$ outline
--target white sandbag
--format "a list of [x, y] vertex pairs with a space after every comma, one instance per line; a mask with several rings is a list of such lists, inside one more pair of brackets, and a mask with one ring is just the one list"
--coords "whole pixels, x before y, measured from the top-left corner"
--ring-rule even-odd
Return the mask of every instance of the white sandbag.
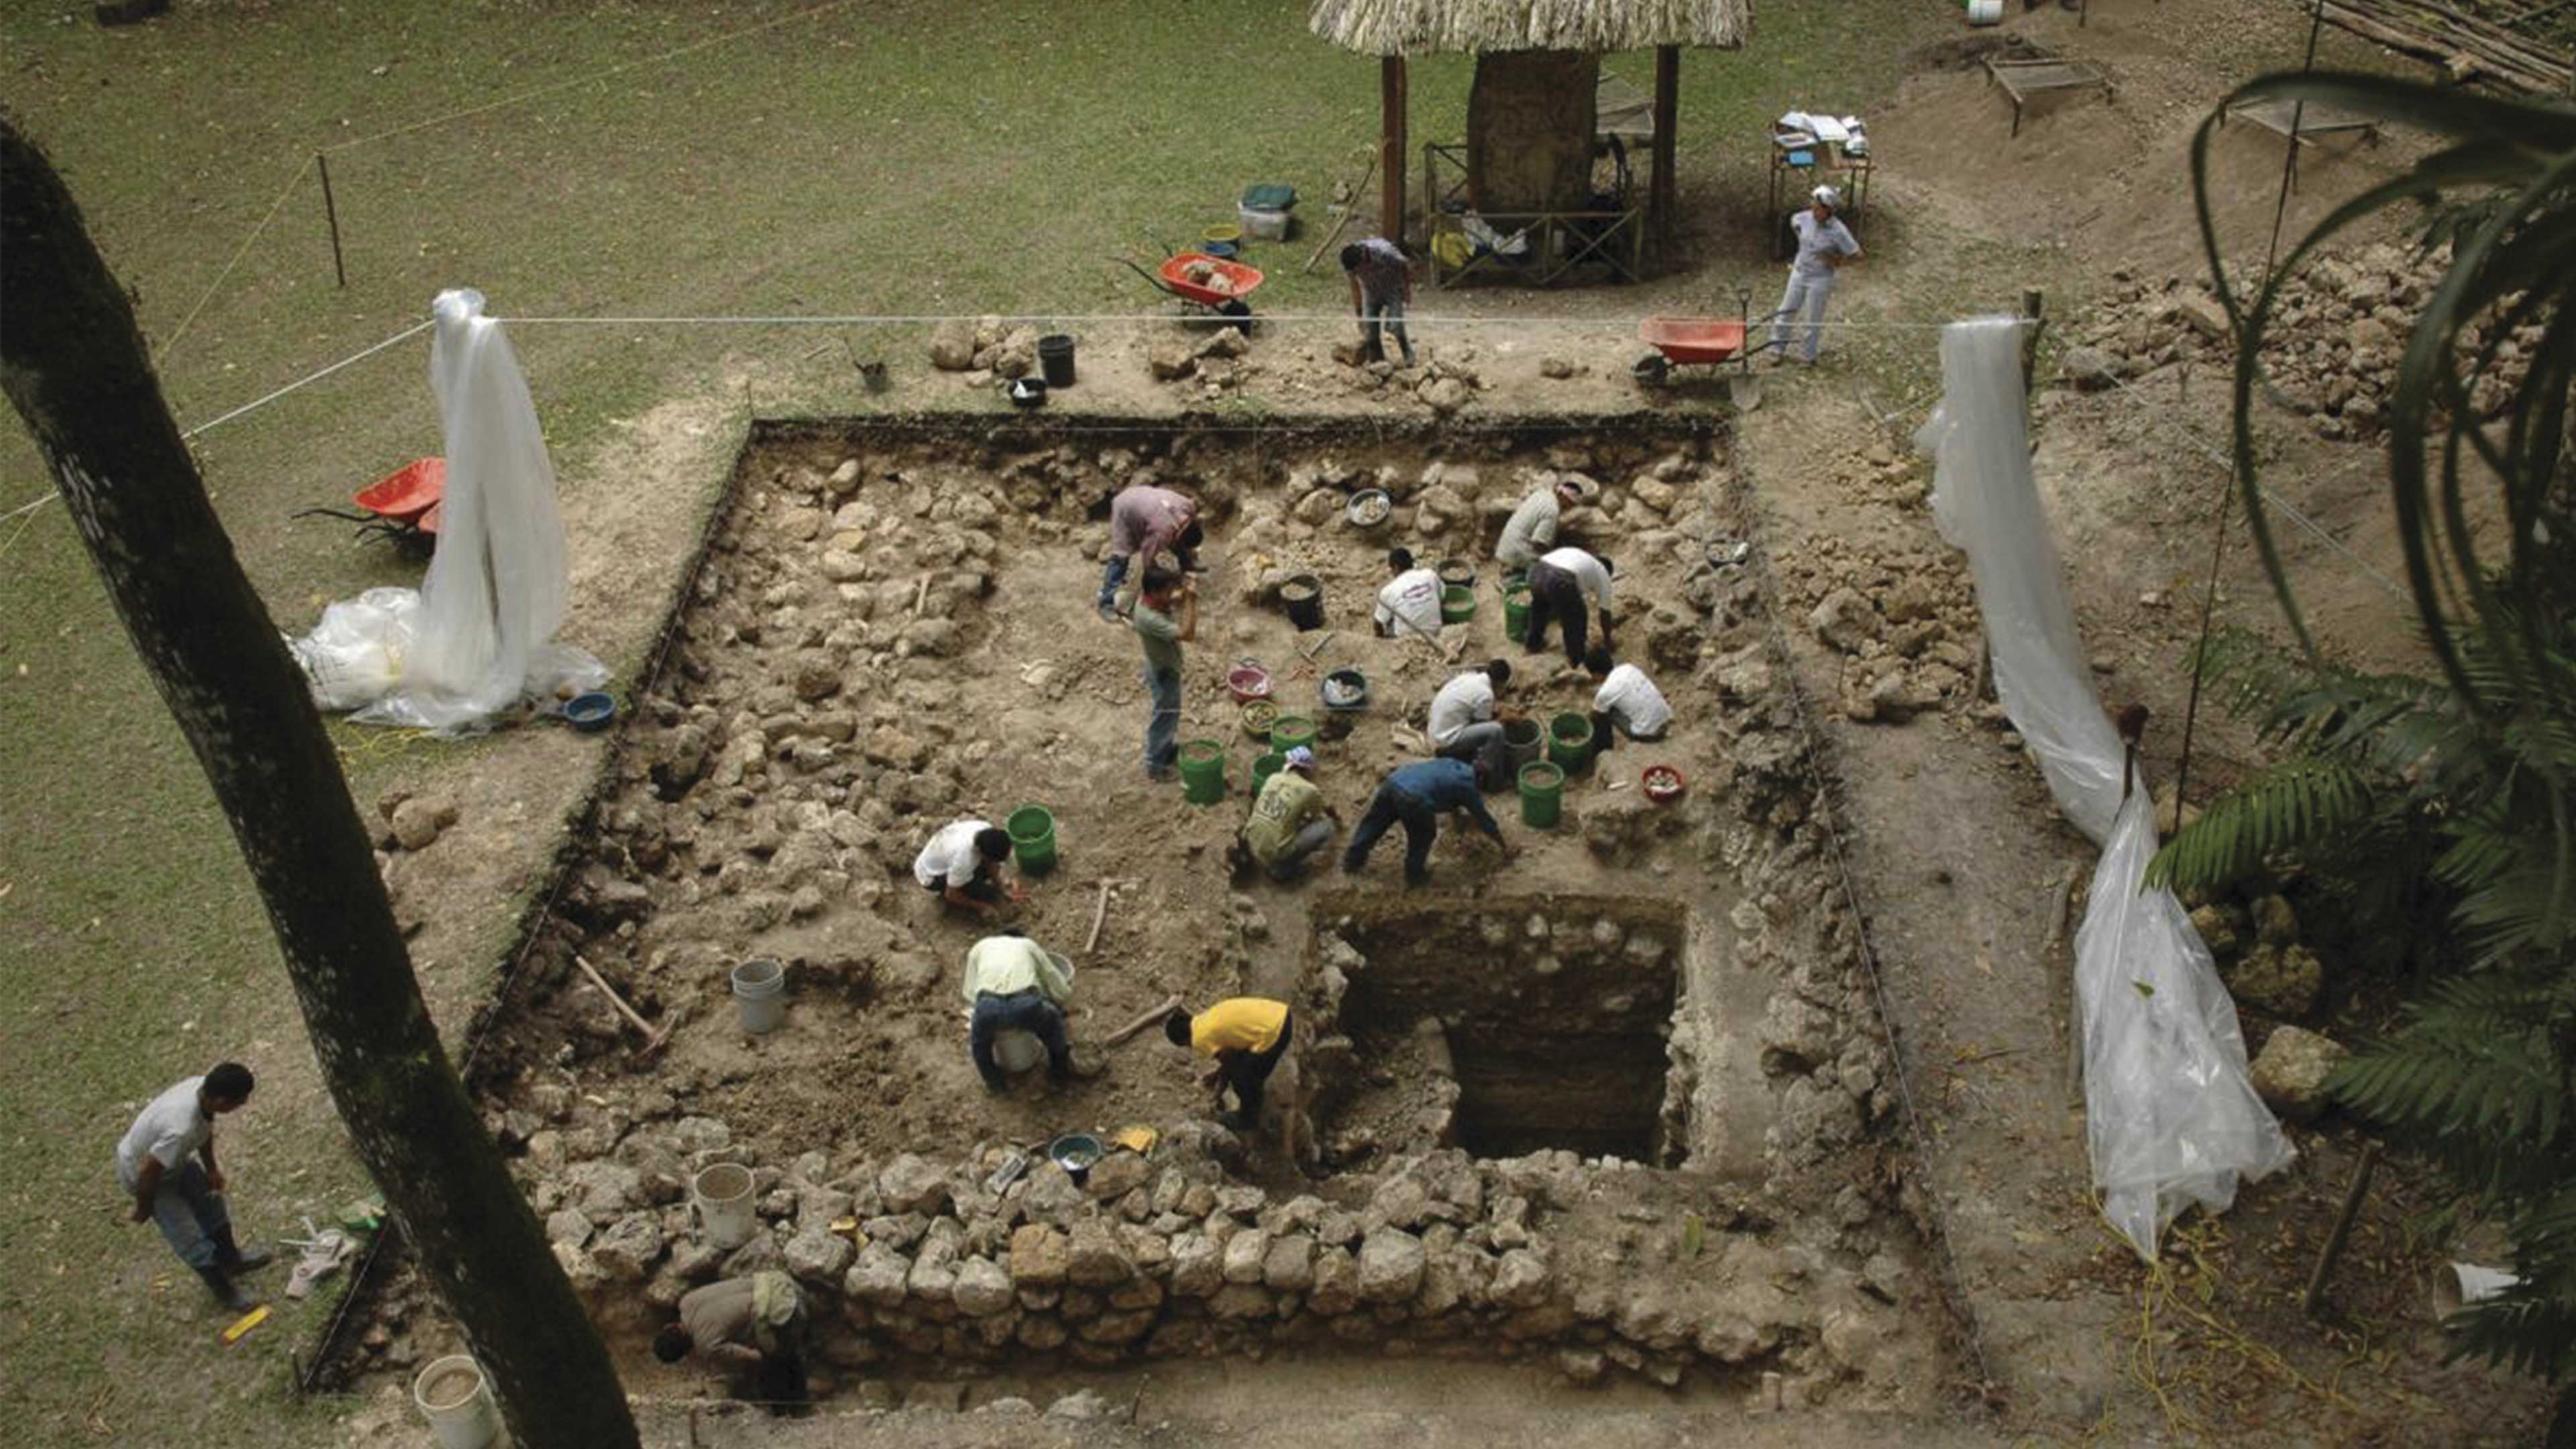
[[1944, 398], [1915, 441], [1937, 461], [1933, 513], [1944, 537], [1969, 554], [1992, 654], [1997, 693], [2067, 817], [2104, 848], [2075, 947], [2090, 1155], [2104, 1213], [2144, 1258], [2154, 1259], [2162, 1228], [2192, 1202], [2215, 1212], [2230, 1206], [2239, 1180], [2255, 1180], [2289, 1162], [2295, 1153], [2251, 1087], [2241, 1027], [2208, 950], [2171, 891], [2142, 891], [2145, 867], [2157, 848], [2151, 796], [2142, 772], [2124, 792], [2122, 743], [2096, 697], [2062, 576], [2059, 555], [2031, 471], [2016, 319], [1992, 318], [1950, 325], [1941, 334]]

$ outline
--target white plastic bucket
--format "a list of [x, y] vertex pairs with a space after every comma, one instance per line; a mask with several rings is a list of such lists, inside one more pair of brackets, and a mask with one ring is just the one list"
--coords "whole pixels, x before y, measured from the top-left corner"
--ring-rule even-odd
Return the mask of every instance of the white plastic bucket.
[[1246, 239], [1271, 240], [1285, 240], [1289, 231], [1291, 218], [1289, 211], [1252, 208], [1238, 204], [1239, 225]]
[[719, 1163], [696, 1173], [691, 1182], [691, 1201], [700, 1236], [711, 1246], [728, 1250], [742, 1246], [757, 1232], [753, 1176], [748, 1168], [736, 1163]]
[[2437, 1270], [2434, 1289], [2434, 1306], [2436, 1319], [2447, 1319], [2466, 1307], [2500, 1295], [2518, 1281], [2517, 1275], [2497, 1268], [2454, 1261]]
[[996, 1063], [1006, 1074], [1017, 1075], [1030, 1071], [1046, 1058], [1043, 1045], [1031, 1032], [1010, 1030], [997, 1034], [993, 1040], [992, 1049]]
[[470, 1355], [459, 1354], [438, 1358], [423, 1368], [415, 1379], [414, 1400], [442, 1449], [486, 1449], [500, 1437], [502, 1425], [483, 1371]]
[[782, 1026], [786, 1007], [784, 965], [775, 959], [760, 958], [742, 962], [731, 972], [731, 987], [738, 1006], [742, 1029], [752, 1035], [764, 1035]]
[[1990, 26], [2000, 24], [2004, 17], [2004, 0], [1966, 0], [1966, 19], [1971, 26]]

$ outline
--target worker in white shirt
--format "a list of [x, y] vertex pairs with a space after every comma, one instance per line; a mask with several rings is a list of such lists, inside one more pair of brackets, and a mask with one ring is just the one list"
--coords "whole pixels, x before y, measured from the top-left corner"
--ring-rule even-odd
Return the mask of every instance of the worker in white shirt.
[[1817, 186], [1811, 196], [1811, 205], [1791, 218], [1798, 246], [1782, 301], [1773, 318], [1769, 347], [1785, 362], [1794, 323], [1803, 311], [1807, 323], [1800, 361], [1811, 366], [1816, 360], [1826, 305], [1844, 262], [1861, 257], [1860, 245], [1836, 214], [1840, 203], [1839, 193], [1831, 186]]
[[961, 993], [972, 1008], [969, 1046], [974, 1065], [989, 1092], [1003, 1092], [1009, 1081], [995, 1061], [994, 1040], [1005, 1031], [1025, 1031], [1042, 1043], [1049, 1057], [1049, 1080], [1062, 1085], [1073, 1075], [1064, 1011], [1073, 985], [1051, 954], [1016, 929], [980, 939], [966, 954]]
[[989, 917], [1000, 912], [1006, 905], [1024, 901], [1027, 893], [1018, 883], [1003, 880], [1000, 867], [1013, 856], [1013, 845], [1007, 832], [980, 819], [968, 818], [951, 822], [937, 831], [916, 858], [914, 869], [918, 883], [948, 904]]
[[1584, 659], [1587, 672], [1599, 683], [1592, 706], [1593, 738], [1597, 750], [1611, 749], [1614, 731], [1633, 741], [1652, 742], [1664, 738], [1674, 715], [1664, 696], [1640, 668], [1632, 663], [1614, 664], [1610, 649], [1595, 645]]
[[1583, 664], [1589, 638], [1587, 600], [1599, 610], [1599, 643], [1614, 649], [1611, 583], [1614, 566], [1611, 560], [1569, 545], [1543, 554], [1532, 567], [1529, 582], [1531, 596], [1523, 641], [1527, 652], [1542, 652], [1550, 622], [1560, 623], [1568, 666], [1579, 667]]
[[1577, 485], [1566, 479], [1532, 491], [1516, 508], [1507, 521], [1495, 549], [1495, 559], [1509, 569], [1528, 569], [1540, 553], [1554, 546], [1563, 507], [1574, 506], [1581, 498]]
[[1441, 626], [1440, 608], [1442, 587], [1435, 569], [1417, 566], [1410, 551], [1400, 547], [1390, 551], [1387, 557], [1390, 581], [1380, 589], [1373, 619], [1380, 635], [1416, 633], [1436, 643]]
[[1450, 678], [1436, 694], [1429, 708], [1426, 732], [1436, 755], [1474, 762], [1482, 750], [1500, 744], [1508, 715], [1498, 716], [1497, 690], [1507, 686], [1513, 672], [1508, 662], [1499, 658]]

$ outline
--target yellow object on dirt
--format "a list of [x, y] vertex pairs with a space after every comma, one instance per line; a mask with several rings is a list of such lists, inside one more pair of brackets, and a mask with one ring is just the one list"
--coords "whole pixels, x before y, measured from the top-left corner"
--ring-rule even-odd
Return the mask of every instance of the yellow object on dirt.
[[221, 1342], [226, 1345], [234, 1344], [268, 1319], [272, 1315], [269, 1305], [261, 1305], [234, 1322], [221, 1332]]
[[1112, 1138], [1113, 1144], [1141, 1154], [1148, 1153], [1159, 1140], [1159, 1133], [1154, 1127], [1138, 1124], [1124, 1128]]

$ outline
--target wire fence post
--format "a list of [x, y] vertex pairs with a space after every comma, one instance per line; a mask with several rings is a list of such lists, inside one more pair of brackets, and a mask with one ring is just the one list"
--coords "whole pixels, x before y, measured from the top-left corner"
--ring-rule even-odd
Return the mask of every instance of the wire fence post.
[[336, 208], [325, 153], [317, 152], [314, 159], [319, 172], [333, 254], [336, 284], [345, 290], [346, 280], [341, 237], [336, 218]]

